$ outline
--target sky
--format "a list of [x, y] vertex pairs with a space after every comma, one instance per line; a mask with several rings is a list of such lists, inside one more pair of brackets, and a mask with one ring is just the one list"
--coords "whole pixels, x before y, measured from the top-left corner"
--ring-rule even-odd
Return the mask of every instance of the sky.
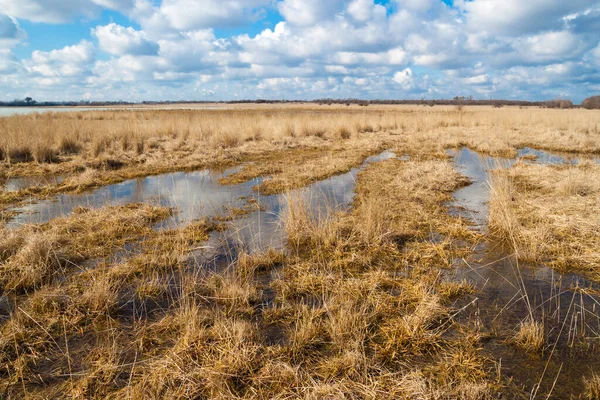
[[580, 102], [585, 98], [600, 93], [600, 0], [59, 0], [0, 0], [0, 102], [31, 97], [39, 101], [68, 100], [115, 101], [203, 100], [356, 98], [369, 99], [436, 99], [471, 96], [477, 99], [509, 99], [540, 100], [563, 98]]

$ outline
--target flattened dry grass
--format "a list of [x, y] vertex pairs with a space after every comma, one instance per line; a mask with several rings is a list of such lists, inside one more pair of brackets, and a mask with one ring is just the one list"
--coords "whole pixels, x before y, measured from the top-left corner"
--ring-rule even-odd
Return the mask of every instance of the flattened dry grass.
[[356, 141], [346, 146], [335, 145], [331, 148], [287, 151], [283, 153], [274, 153], [243, 167], [240, 171], [221, 179], [221, 184], [232, 184], [241, 183], [259, 177], [266, 177], [257, 188], [262, 194], [269, 195], [279, 193], [306, 186], [310, 184], [327, 178], [333, 175], [344, 173], [359, 165], [369, 156], [384, 150], [386, 143], [367, 139]]
[[[292, 253], [241, 254], [230, 267], [216, 271], [197, 267], [190, 255], [216, 226], [202, 220], [185, 228], [150, 233], [139, 252], [116, 264], [109, 263], [48, 283], [20, 302], [0, 328], [0, 359], [7, 374], [0, 381], [1, 395], [16, 397], [32, 392], [44, 397], [125, 398], [403, 398], [488, 398], [499, 391], [498, 380], [490, 374], [494, 364], [477, 352], [477, 343], [448, 335], [454, 328], [452, 300], [469, 288], [444, 283], [436, 266], [443, 266], [464, 249], [451, 246], [441, 253], [429, 239], [431, 232], [445, 225], [444, 235], [474, 239], [457, 219], [454, 226], [421, 219], [444, 214], [442, 204], [463, 181], [457, 173], [441, 178], [452, 171], [446, 161], [407, 162], [392, 160], [370, 166], [359, 177], [354, 211], [315, 221], [299, 202], [292, 203], [286, 225], [303, 240], [291, 240]], [[435, 253], [437, 258], [414, 257], [415, 245]]]
[[25, 226], [17, 230], [4, 230], [0, 239], [0, 264], [2, 286], [5, 291], [28, 289], [38, 287], [50, 281], [55, 275], [68, 268], [74, 268], [81, 262], [88, 259], [104, 256], [121, 247], [126, 243], [150, 232], [152, 224], [170, 215], [170, 209], [140, 204], [132, 204], [127, 206], [111, 207], [94, 210], [79, 208], [71, 216], [55, 219], [49, 224]]

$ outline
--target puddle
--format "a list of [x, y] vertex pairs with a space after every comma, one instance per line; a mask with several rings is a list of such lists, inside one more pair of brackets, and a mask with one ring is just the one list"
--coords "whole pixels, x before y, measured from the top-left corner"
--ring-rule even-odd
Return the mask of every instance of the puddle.
[[583, 161], [588, 161], [600, 164], [600, 158], [582, 154], [562, 153], [550, 152], [526, 147], [517, 150], [518, 157], [527, 161], [532, 160], [536, 163], [547, 165], [561, 165], [570, 164], [575, 165], [579, 164]]
[[474, 222], [473, 229], [481, 231], [487, 228], [489, 193], [489, 171], [496, 168], [509, 168], [518, 160], [545, 165], [576, 165], [585, 160], [600, 163], [600, 158], [592, 158], [581, 155], [552, 153], [527, 147], [519, 149], [517, 159], [493, 157], [476, 152], [465, 147], [460, 149], [448, 149], [447, 154], [453, 158], [455, 165], [460, 172], [471, 180], [472, 184], [460, 189], [453, 194], [454, 200], [450, 205], [451, 214], [461, 216]]
[[[465, 320], [479, 318], [487, 329], [496, 332], [496, 338], [485, 342], [484, 350], [497, 359], [502, 359], [503, 373], [515, 378], [515, 382], [528, 388], [540, 387], [537, 395], [542, 398], [553, 390], [552, 395], [561, 398], [581, 389], [581, 376], [589, 376], [592, 369], [600, 370], [600, 355], [597, 350], [600, 343], [600, 298], [592, 293], [599, 293], [600, 285], [575, 274], [562, 274], [544, 265], [529, 265], [517, 262], [513, 257], [485, 242], [478, 245], [474, 250], [473, 256], [466, 260], [456, 260], [452, 279], [469, 281], [478, 288], [476, 310], [471, 308], [472, 315], [464, 315]], [[475, 229], [483, 232], [487, 230], [489, 191], [488, 181], [489, 170], [498, 166], [510, 167], [516, 160], [489, 157], [464, 148], [447, 152], [453, 157], [456, 168], [471, 179], [472, 184], [455, 192], [454, 201], [450, 204], [451, 212], [471, 220]], [[532, 314], [536, 320], [544, 321], [548, 347], [543, 356], [530, 355], [505, 341], [515, 333], [519, 323]], [[536, 162], [547, 164], [564, 164], [578, 159], [567, 159], [557, 155], [535, 151]], [[520, 151], [520, 156], [532, 149]], [[585, 349], [581, 349], [582, 343], [587, 343]], [[556, 378], [556, 387], [551, 388]]]
[[369, 157], [359, 166], [344, 174], [333, 176], [300, 189], [293, 190], [286, 194], [280, 194], [258, 197], [254, 197], [260, 210], [250, 214], [245, 218], [234, 219], [229, 230], [214, 234], [207, 246], [214, 248], [214, 255], [224, 255], [230, 260], [235, 259], [235, 253], [241, 250], [251, 253], [271, 249], [284, 250], [286, 242], [286, 237], [281, 219], [287, 210], [288, 196], [294, 199], [301, 198], [311, 211], [316, 219], [325, 218], [335, 212], [347, 210], [353, 202], [357, 174], [369, 164], [397, 157], [392, 151], [385, 151], [377, 155]]
[[496, 158], [480, 154], [467, 148], [447, 150], [447, 154], [453, 157], [454, 163], [459, 172], [471, 180], [471, 184], [456, 191], [453, 195], [454, 201], [450, 203], [451, 213], [465, 218], [474, 222], [473, 228], [477, 230], [482, 230], [486, 228], [489, 211], [488, 207], [489, 197], [489, 171], [498, 166], [511, 166], [514, 162], [514, 160], [503, 158]]
[[16, 227], [23, 224], [38, 224], [47, 222], [58, 217], [68, 215], [78, 207], [98, 208], [109, 205], [122, 205], [139, 202], [148, 202], [177, 208], [179, 212], [165, 223], [169, 225], [176, 225], [183, 224], [202, 217], [211, 217], [223, 214], [227, 207], [242, 207], [245, 203], [240, 197], [247, 196], [252, 193], [252, 187], [259, 182], [255, 180], [234, 186], [223, 186], [218, 183], [218, 179], [228, 174], [236, 172], [238, 169], [231, 169], [222, 173], [217, 173], [206, 170], [194, 172], [181, 172], [141, 178], [130, 180], [117, 184], [105, 186], [88, 193], [59, 195], [55, 198], [38, 202], [14, 209], [18, 214], [9, 221], [8, 227]]
[[[96, 208], [108, 205], [121, 205], [139, 202], [149, 202], [176, 208], [178, 213], [160, 224], [159, 228], [172, 228], [184, 225], [194, 220], [229, 215], [231, 209], [242, 208], [250, 206], [257, 210], [241, 218], [233, 219], [230, 230], [214, 233], [207, 246], [214, 248], [216, 253], [227, 253], [243, 249], [249, 253], [270, 248], [283, 249], [285, 245], [285, 237], [280, 219], [287, 207], [287, 195], [282, 194], [266, 196], [262, 196], [253, 189], [261, 183], [263, 179], [255, 179], [241, 184], [226, 186], [219, 183], [220, 178], [239, 171], [240, 166], [221, 173], [212, 172], [208, 170], [187, 173], [181, 172], [141, 178], [99, 188], [89, 193], [60, 195], [53, 199], [40, 201], [13, 210], [20, 213], [8, 222], [8, 227], [17, 227], [23, 224], [36, 224], [48, 222], [55, 218], [70, 214], [76, 207], [87, 207]], [[392, 151], [385, 151], [379, 154], [369, 157], [359, 166], [344, 174], [334, 176], [301, 189], [293, 190], [289, 195], [294, 198], [300, 196], [313, 212], [316, 217], [325, 216], [332, 212], [347, 209], [351, 204], [354, 197], [355, 180], [358, 172], [370, 163], [396, 157]]]
[[54, 186], [59, 184], [64, 181], [64, 176], [28, 176], [26, 177], [14, 177], [8, 178], [4, 184], [0, 185], [0, 189], [5, 192], [14, 192], [30, 188], [36, 187], [53, 185]]

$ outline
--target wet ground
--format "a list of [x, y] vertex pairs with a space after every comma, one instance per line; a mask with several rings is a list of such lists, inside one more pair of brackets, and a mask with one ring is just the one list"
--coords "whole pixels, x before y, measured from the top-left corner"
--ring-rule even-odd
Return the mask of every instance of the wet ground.
[[346, 173], [334, 176], [286, 194], [263, 196], [254, 189], [266, 178], [254, 179], [238, 185], [220, 185], [219, 179], [240, 170], [240, 166], [221, 172], [206, 170], [186, 173], [182, 172], [140, 178], [102, 187], [88, 193], [60, 195], [53, 199], [44, 200], [11, 210], [17, 213], [8, 223], [8, 227], [17, 227], [23, 224], [44, 223], [71, 213], [78, 207], [96, 208], [108, 205], [120, 205], [139, 202], [149, 202], [171, 207], [178, 211], [174, 216], [162, 222], [159, 228], [177, 228], [197, 219], [228, 216], [235, 210], [246, 210], [243, 217], [234, 218], [228, 231], [214, 233], [207, 246], [228, 253], [242, 249], [250, 253], [271, 248], [282, 249], [285, 243], [285, 235], [282, 228], [281, 219], [287, 209], [288, 197], [301, 199], [313, 212], [315, 218], [324, 218], [331, 213], [347, 209], [353, 201], [357, 174], [370, 163], [396, 157], [392, 151], [385, 151], [379, 154], [369, 157], [359, 166]]
[[[455, 269], [448, 278], [472, 282], [478, 289], [475, 305], [466, 309], [462, 317], [465, 322], [479, 320], [489, 336], [483, 348], [493, 359], [501, 359], [503, 373], [515, 378], [515, 384], [535, 393], [535, 397], [544, 397], [551, 392], [558, 398], [566, 397], [581, 384], [581, 376], [589, 376], [590, 369], [600, 370], [598, 351], [600, 335], [600, 298], [593, 293], [600, 293], [600, 286], [576, 274], [561, 274], [543, 265], [525, 265], [519, 263], [499, 246], [486, 241], [479, 244], [468, 259], [455, 260]], [[229, 230], [214, 233], [201, 251], [208, 260], [231, 261], [241, 249], [249, 253], [270, 249], [285, 250], [286, 236], [280, 219], [286, 212], [289, 197], [300, 197], [313, 212], [315, 218], [325, 218], [333, 212], [347, 210], [353, 201], [357, 174], [370, 163], [396, 157], [390, 150], [369, 158], [360, 166], [344, 174], [331, 177], [285, 195], [263, 196], [254, 189], [266, 178], [256, 179], [237, 185], [226, 186], [219, 184], [219, 179], [237, 171], [240, 167], [221, 172], [206, 170], [187, 173], [175, 173], [136, 179], [100, 188], [88, 193], [61, 195], [51, 200], [45, 200], [13, 210], [19, 213], [8, 224], [13, 227], [28, 223], [42, 223], [70, 213], [77, 207], [95, 207], [141, 202], [153, 202], [175, 208], [179, 212], [156, 228], [179, 227], [197, 219], [231, 215], [232, 210], [246, 209], [245, 215], [229, 220]], [[449, 206], [451, 213], [471, 220], [473, 229], [486, 234], [489, 211], [489, 174], [492, 169], [510, 167], [517, 159], [493, 158], [464, 148], [448, 151], [457, 169], [473, 183], [455, 192], [453, 201]], [[542, 355], [529, 354], [508, 343], [521, 321], [529, 317], [545, 322], [547, 345]], [[576, 164], [585, 159], [594, 162], [598, 160], [525, 148], [518, 151], [519, 158], [526, 162], [546, 164]], [[14, 180], [6, 183], [4, 190], [13, 190], [44, 183]]]
[[[600, 286], [576, 274], [562, 274], [544, 265], [520, 264], [512, 255], [505, 252], [500, 245], [485, 240], [475, 247], [472, 256], [467, 259], [455, 260], [455, 268], [450, 279], [466, 280], [474, 284], [477, 290], [475, 306], [468, 308], [462, 319], [466, 321], [479, 320], [490, 338], [485, 341], [484, 350], [496, 360], [500, 359], [503, 372], [506, 376], [514, 378], [515, 384], [532, 393], [532, 398], [544, 398], [550, 393], [557, 398], [569, 398], [571, 394], [580, 392], [581, 378], [590, 375], [590, 371], [600, 371], [600, 296]], [[464, 148], [450, 151], [456, 168], [471, 179], [472, 184], [457, 191], [450, 206], [453, 213], [473, 221], [473, 229], [486, 233], [489, 210], [489, 172], [495, 168], [510, 167], [516, 160], [493, 158]], [[530, 317], [544, 323], [546, 335], [546, 345], [543, 354], [530, 354], [509, 343], [520, 323]], [[520, 157], [535, 154], [529, 161], [544, 164], [577, 164], [582, 160], [575, 157], [568, 158], [538, 150], [524, 149], [519, 151]]]
[[64, 181], [64, 176], [28, 176], [26, 177], [12, 177], [7, 179], [4, 183], [0, 183], [0, 191], [9, 192], [14, 192], [30, 188], [48, 186], [53, 185], [58, 185]]

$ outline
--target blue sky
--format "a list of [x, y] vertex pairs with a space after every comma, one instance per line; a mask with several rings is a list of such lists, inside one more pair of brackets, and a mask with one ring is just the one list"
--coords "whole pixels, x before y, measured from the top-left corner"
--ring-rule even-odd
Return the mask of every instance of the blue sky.
[[539, 100], [562, 97], [579, 101], [600, 91], [600, 5], [597, 0], [362, 0], [19, 0], [0, 0], [0, 101], [30, 96], [39, 100], [221, 100], [267, 98], [279, 99], [358, 98], [432, 99], [468, 95], [483, 99], [494, 98]]

